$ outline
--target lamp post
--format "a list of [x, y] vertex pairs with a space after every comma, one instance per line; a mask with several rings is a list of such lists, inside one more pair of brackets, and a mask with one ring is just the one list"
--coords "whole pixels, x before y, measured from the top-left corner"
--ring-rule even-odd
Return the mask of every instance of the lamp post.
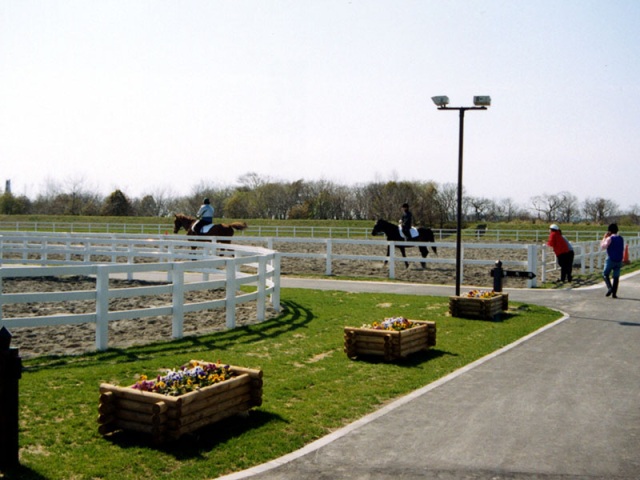
[[486, 110], [491, 103], [491, 96], [473, 96], [474, 107], [449, 107], [449, 98], [446, 96], [436, 96], [431, 98], [439, 110], [455, 110], [459, 111], [459, 140], [458, 163], [458, 178], [457, 201], [457, 226], [456, 249], [456, 286], [455, 295], [460, 296], [461, 270], [461, 240], [462, 218], [462, 197], [463, 161], [464, 114], [468, 110]]

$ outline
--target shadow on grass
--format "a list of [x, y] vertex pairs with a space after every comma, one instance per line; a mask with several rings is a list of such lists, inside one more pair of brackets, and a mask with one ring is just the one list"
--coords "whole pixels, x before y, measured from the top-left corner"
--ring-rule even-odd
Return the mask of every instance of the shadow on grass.
[[351, 360], [356, 361], [360, 361], [373, 364], [385, 364], [392, 363], [401, 367], [415, 367], [429, 361], [445, 356], [458, 356], [458, 354], [431, 348], [427, 350], [416, 352], [406, 357], [391, 361], [386, 361], [381, 355], [359, 355]]
[[38, 371], [44, 369], [67, 368], [85, 368], [94, 364], [101, 364], [107, 362], [118, 364], [134, 362], [149, 358], [158, 355], [169, 355], [173, 354], [216, 350], [221, 351], [244, 344], [248, 345], [260, 340], [273, 339], [304, 327], [315, 318], [311, 311], [296, 302], [282, 302], [283, 312], [277, 317], [264, 322], [223, 331], [205, 334], [201, 336], [191, 336], [168, 342], [159, 342], [124, 349], [112, 348], [102, 352], [93, 352], [75, 356], [55, 356], [41, 357], [31, 360], [30, 365], [25, 367], [25, 371]]
[[45, 480], [48, 478], [40, 474], [27, 467], [21, 465], [17, 465], [17, 466], [4, 469], [0, 469], [0, 478], [4, 480]]
[[282, 423], [287, 423], [281, 416], [264, 410], [252, 410], [247, 413], [230, 417], [182, 436], [177, 440], [168, 441], [158, 445], [153, 444], [151, 436], [143, 433], [124, 431], [117, 431], [104, 437], [108, 441], [121, 448], [154, 448], [179, 460], [196, 459], [202, 457], [204, 453], [208, 452], [219, 446], [252, 430], [263, 426], [275, 421]]
[[465, 320], [479, 322], [490, 322], [497, 323], [506, 321], [517, 316], [517, 315], [504, 311], [491, 318], [465, 317], [461, 316], [451, 317], [460, 320]]

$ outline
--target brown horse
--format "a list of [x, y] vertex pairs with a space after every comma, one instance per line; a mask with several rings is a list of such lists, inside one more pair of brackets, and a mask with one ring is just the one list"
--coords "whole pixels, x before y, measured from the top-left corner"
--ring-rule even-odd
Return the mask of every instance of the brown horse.
[[174, 222], [174, 234], [177, 234], [181, 228], [185, 228], [187, 235], [210, 236], [234, 236], [234, 230], [244, 230], [248, 225], [244, 222], [234, 222], [230, 224], [216, 224], [211, 227], [208, 232], [197, 234], [191, 228], [197, 219], [188, 215], [180, 214], [176, 214]]

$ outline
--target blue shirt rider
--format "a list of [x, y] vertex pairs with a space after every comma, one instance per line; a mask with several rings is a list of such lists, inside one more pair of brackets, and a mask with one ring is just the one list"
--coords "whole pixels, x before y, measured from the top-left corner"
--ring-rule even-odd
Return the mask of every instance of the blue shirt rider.
[[204, 198], [203, 203], [196, 214], [197, 220], [193, 226], [193, 229], [196, 234], [200, 234], [201, 229], [205, 226], [213, 223], [214, 212], [214, 208], [210, 204], [209, 198]]

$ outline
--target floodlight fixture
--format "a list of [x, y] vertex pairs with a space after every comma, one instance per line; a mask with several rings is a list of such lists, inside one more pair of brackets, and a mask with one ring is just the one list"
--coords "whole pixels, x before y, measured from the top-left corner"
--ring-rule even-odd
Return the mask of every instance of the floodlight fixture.
[[491, 97], [489, 96], [475, 96], [474, 95], [473, 100], [475, 106], [482, 106], [487, 107], [491, 105]]
[[449, 104], [449, 100], [448, 96], [435, 96], [431, 98], [433, 99], [432, 100], [436, 106], [441, 108], [445, 107]]

